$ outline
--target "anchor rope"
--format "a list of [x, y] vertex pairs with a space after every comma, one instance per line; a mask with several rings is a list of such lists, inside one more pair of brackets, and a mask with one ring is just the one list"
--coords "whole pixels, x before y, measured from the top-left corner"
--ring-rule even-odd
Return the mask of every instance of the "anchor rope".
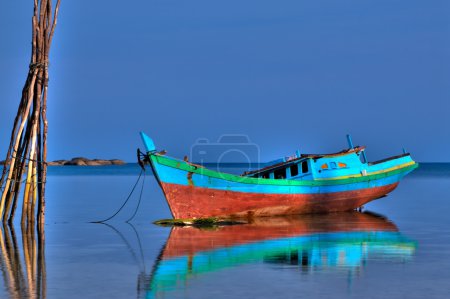
[[141, 171], [136, 182], [135, 183], [131, 191], [125, 201], [119, 209], [111, 216], [105, 219], [98, 221], [92, 221], [89, 223], [103, 223], [113, 218], [122, 210], [129, 200], [139, 182], [143, 172], [145, 173], [144, 169], [143, 171], [142, 169]]
[[144, 186], [146, 175], [144, 170], [144, 177], [142, 183], [140, 194], [139, 198], [138, 203], [135, 210], [133, 214], [126, 222], [127, 223], [129, 223], [136, 215], [140, 205], [141, 201], [144, 188]]

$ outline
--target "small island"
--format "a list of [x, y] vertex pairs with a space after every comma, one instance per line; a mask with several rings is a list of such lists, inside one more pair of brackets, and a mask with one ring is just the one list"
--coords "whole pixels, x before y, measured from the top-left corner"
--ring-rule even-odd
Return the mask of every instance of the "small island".
[[[46, 163], [50, 166], [94, 166], [115, 165], [122, 165], [126, 164], [126, 162], [122, 160], [118, 159], [90, 159], [83, 157], [76, 157], [69, 160], [57, 160]], [[4, 165], [6, 161], [2, 160], [4, 161], [0, 161], [0, 165]]]

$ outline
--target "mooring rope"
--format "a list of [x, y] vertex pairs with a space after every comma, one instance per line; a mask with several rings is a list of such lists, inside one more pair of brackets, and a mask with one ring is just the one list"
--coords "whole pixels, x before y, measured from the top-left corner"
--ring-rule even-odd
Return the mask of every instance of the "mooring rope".
[[[136, 182], [133, 187], [130, 193], [123, 204], [122, 205], [113, 215], [103, 220], [97, 221], [92, 221], [89, 223], [103, 223], [113, 218], [122, 210], [129, 200], [135, 189], [138, 184], [143, 172], [145, 173], [144, 169], [143, 171], [142, 169], [141, 171]], [[141, 191], [141, 196], [142, 194], [142, 189]], [[133, 216], [134, 218], [134, 215]]]
[[[129, 223], [135, 216], [136, 215], [140, 205], [141, 201], [144, 188], [145, 178], [146, 178], [145, 174], [145, 170], [144, 172], [144, 176], [141, 188], [138, 204], [133, 214], [126, 222], [127, 223]], [[142, 173], [142, 170], [141, 171]]]

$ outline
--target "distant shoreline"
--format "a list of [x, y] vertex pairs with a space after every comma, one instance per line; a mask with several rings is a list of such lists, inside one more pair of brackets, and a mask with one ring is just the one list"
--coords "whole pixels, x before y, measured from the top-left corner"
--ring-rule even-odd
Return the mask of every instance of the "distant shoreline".
[[[48, 162], [46, 163], [50, 166], [95, 166], [116, 165], [122, 165], [126, 164], [126, 162], [122, 160], [118, 159], [90, 159], [83, 157], [76, 157], [69, 160], [57, 160]], [[4, 161], [0, 161], [0, 165], [4, 165], [6, 161], [2, 160]]]

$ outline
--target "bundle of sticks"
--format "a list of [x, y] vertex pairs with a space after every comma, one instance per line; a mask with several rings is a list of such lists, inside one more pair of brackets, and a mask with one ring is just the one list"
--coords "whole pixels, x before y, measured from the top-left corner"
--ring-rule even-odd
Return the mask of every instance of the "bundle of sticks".
[[[48, 128], [47, 115], [47, 100], [49, 53], [57, 21], [60, 0], [54, 6], [51, 0], [34, 0], [34, 10], [32, 20], [32, 45], [31, 60], [27, 77], [16, 116], [14, 122], [9, 146], [0, 181], [1, 192], [0, 211], [0, 220], [9, 223], [13, 221], [19, 198], [19, 193], [23, 195], [21, 224], [24, 224], [37, 221], [43, 225], [45, 218], [45, 186], [47, 171], [46, 157], [47, 153], [47, 132]], [[24, 189], [21, 193], [21, 185], [24, 185]]]

